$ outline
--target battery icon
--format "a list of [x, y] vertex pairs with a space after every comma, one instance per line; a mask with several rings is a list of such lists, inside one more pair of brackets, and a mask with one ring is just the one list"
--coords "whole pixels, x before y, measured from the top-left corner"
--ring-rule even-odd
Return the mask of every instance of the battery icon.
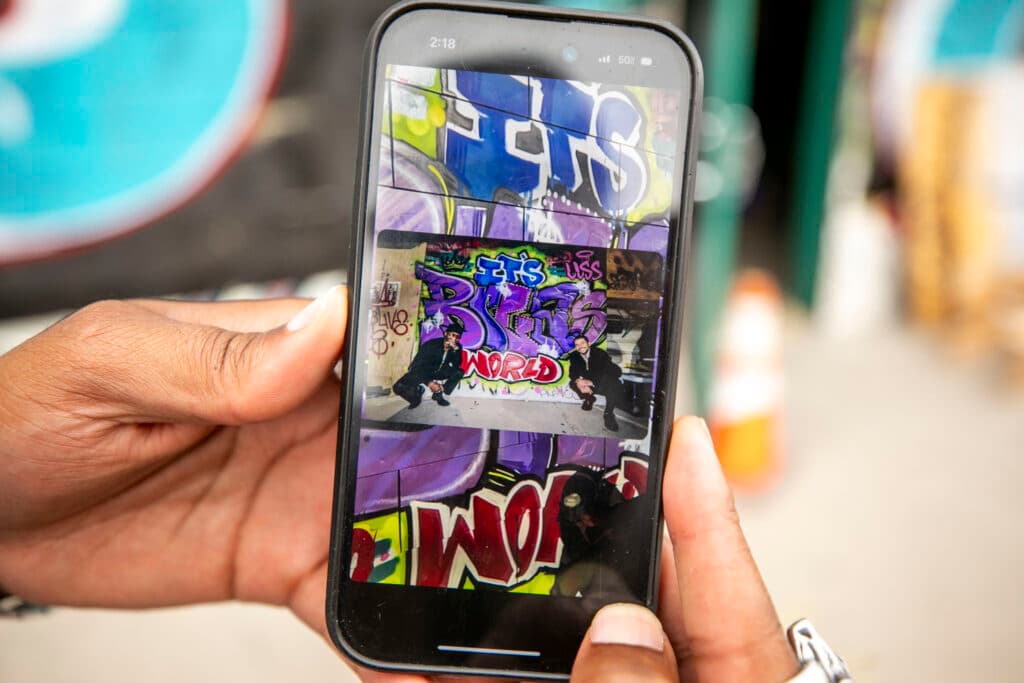
[[652, 66], [653, 64], [653, 59], [650, 57], [643, 56], [640, 58], [640, 62], [642, 66]]

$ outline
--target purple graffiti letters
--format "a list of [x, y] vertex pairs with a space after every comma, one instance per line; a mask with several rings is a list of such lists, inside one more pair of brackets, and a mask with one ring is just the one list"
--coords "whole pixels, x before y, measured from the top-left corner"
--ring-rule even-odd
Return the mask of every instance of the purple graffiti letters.
[[416, 276], [424, 282], [426, 289], [423, 301], [425, 319], [421, 328], [421, 341], [441, 336], [439, 315], [447, 322], [453, 315], [462, 321], [466, 329], [461, 341], [467, 350], [485, 347], [499, 351], [514, 351], [528, 357], [543, 353], [550, 356], [558, 356], [572, 349], [572, 335], [582, 334], [594, 342], [604, 333], [606, 326], [605, 302], [607, 294], [601, 290], [590, 290], [575, 283], [563, 283], [534, 289], [522, 285], [505, 283], [479, 286], [472, 281], [450, 273], [441, 273], [417, 264]]
[[595, 343], [604, 333], [607, 323], [605, 308], [606, 302], [606, 291], [595, 290], [574, 299], [570, 312], [570, 317], [574, 325], [574, 329], [570, 331], [572, 335], [583, 334], [591, 343]]
[[532, 336], [556, 346], [561, 354], [572, 349], [572, 337], [578, 334], [583, 334], [594, 343], [603, 333], [606, 326], [606, 315], [603, 309], [606, 299], [606, 292], [599, 290], [591, 291], [574, 283], [563, 283], [537, 291], [537, 312], [533, 314], [534, 330]]
[[421, 327], [420, 342], [442, 336], [441, 327], [456, 317], [463, 325], [465, 330], [460, 341], [465, 348], [478, 348], [486, 338], [484, 323], [476, 311], [473, 300], [476, 289], [473, 283], [455, 275], [442, 273], [433, 270], [418, 262], [415, 266], [415, 277], [423, 282], [427, 292], [422, 301], [425, 319]]

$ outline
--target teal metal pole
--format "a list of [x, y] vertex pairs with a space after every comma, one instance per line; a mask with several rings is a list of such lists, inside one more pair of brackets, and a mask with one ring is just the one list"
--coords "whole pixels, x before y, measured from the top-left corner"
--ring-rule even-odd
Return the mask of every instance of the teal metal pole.
[[820, 238], [825, 209], [826, 188], [836, 129], [835, 121], [843, 70], [843, 58], [846, 40], [853, 13], [849, 0], [830, 0], [814, 4], [796, 141], [796, 166], [792, 200], [790, 254], [792, 266], [790, 282], [791, 293], [808, 308], [813, 305], [819, 258]]
[[724, 181], [721, 193], [697, 207], [695, 236], [696, 258], [696, 277], [691, 280], [695, 291], [695, 314], [691, 354], [691, 361], [698, 411], [706, 414], [711, 387], [718, 323], [732, 281], [741, 219], [740, 177], [743, 163], [742, 146], [728, 142], [735, 139], [744, 119], [735, 115], [737, 106], [748, 106], [751, 99], [757, 4], [755, 0], [714, 0], [710, 7], [705, 55], [706, 93], [709, 100], [704, 110], [705, 126], [711, 117], [718, 117], [725, 130], [723, 142], [708, 150], [703, 160], [719, 172]]

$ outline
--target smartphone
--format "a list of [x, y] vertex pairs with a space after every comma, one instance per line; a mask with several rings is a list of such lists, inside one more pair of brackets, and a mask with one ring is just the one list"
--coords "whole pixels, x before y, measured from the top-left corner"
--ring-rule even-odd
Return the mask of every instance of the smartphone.
[[387, 670], [565, 679], [594, 611], [613, 600], [655, 605], [661, 529], [661, 474], [673, 413], [695, 158], [696, 123], [702, 89], [700, 62], [688, 39], [668, 24], [622, 16], [493, 3], [418, 2], [396, 5], [377, 22], [368, 46], [358, 196], [352, 241], [350, 326], [346, 340], [326, 612], [328, 629], [341, 651], [364, 666]]

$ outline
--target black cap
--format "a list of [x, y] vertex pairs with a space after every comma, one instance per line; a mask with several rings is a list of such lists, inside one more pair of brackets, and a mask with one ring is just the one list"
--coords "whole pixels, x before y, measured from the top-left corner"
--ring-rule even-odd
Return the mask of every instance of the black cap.
[[457, 334], [462, 335], [465, 331], [465, 329], [460, 321], [456, 318], [452, 317], [450, 322], [444, 329], [445, 333], [452, 332], [459, 333]]

